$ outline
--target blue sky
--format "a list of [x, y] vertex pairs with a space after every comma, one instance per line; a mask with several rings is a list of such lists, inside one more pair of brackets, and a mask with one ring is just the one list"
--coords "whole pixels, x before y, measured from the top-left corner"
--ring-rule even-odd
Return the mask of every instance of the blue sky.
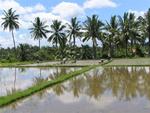
[[[34, 45], [38, 45], [38, 41], [34, 41], [31, 37], [28, 30], [31, 26], [31, 21], [35, 21], [34, 20], [35, 17], [39, 16], [42, 20], [47, 21], [47, 24], [50, 25], [52, 20], [57, 19], [63, 21], [63, 23], [65, 23], [69, 22], [70, 18], [74, 16], [76, 16], [82, 21], [86, 20], [86, 16], [90, 16], [93, 14], [97, 14], [101, 20], [105, 22], [107, 20], [109, 20], [112, 15], [123, 15], [124, 12], [134, 12], [137, 16], [142, 15], [150, 8], [150, 0], [0, 0], [0, 19], [2, 16], [2, 11], [11, 8], [18, 11], [17, 12], [20, 16], [20, 21], [19, 21], [21, 25], [20, 30], [15, 32], [17, 46], [20, 43], [28, 43]], [[4, 32], [1, 27], [0, 30], [0, 44], [4, 47], [12, 47], [13, 45], [11, 37], [11, 34], [7, 31]], [[42, 45], [52, 45], [46, 42], [46, 40], [42, 40]], [[79, 41], [76, 42], [80, 45], [82, 43]], [[2, 22], [1, 18], [0, 20], [0, 24]], [[90, 42], [86, 43], [90, 45]]]

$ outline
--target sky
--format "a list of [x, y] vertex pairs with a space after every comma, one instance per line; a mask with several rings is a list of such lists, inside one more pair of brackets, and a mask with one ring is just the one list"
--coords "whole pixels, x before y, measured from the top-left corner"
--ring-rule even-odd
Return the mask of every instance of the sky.
[[[86, 16], [90, 16], [94, 14], [98, 15], [100, 20], [104, 22], [109, 21], [110, 17], [114, 15], [120, 15], [122, 16], [124, 12], [133, 12], [138, 16], [142, 16], [150, 7], [150, 0], [0, 0], [0, 24], [2, 23], [3, 11], [4, 10], [9, 10], [7, 9], [12, 8], [17, 11], [15, 12], [20, 15], [19, 20], [20, 25], [20, 29], [16, 31], [15, 32], [15, 36], [16, 44], [18, 45], [21, 43], [26, 43], [34, 45], [38, 45], [38, 41], [32, 38], [29, 30], [32, 26], [31, 22], [33, 22], [36, 17], [40, 17], [44, 22], [45, 20], [50, 27], [51, 22], [56, 19], [60, 20], [65, 24], [69, 22], [71, 18], [76, 16], [81, 22], [85, 22]], [[5, 47], [5, 48], [9, 47], [13, 47], [13, 44], [11, 34], [8, 30], [4, 31], [2, 27], [0, 27], [0, 43], [1, 47]], [[49, 43], [48, 43], [46, 39], [41, 40], [41, 45], [45, 46], [49, 45], [50, 46], [53, 44]], [[79, 40], [77, 40], [77, 44], [80, 45], [83, 43]], [[90, 41], [85, 44], [90, 44], [91, 42]]]

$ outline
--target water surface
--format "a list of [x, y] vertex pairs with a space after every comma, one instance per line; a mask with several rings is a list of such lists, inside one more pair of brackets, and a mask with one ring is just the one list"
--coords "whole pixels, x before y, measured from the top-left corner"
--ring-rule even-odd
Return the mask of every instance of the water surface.
[[125, 68], [121, 67], [115, 67], [111, 68], [98, 68], [84, 74], [84, 75], [73, 78], [63, 83], [57, 85], [51, 88], [46, 89], [24, 100], [14, 103], [9, 106], [0, 109], [0, 113], [149, 113], [150, 111], [150, 67], [129, 67]]
[[63, 74], [68, 73], [75, 70], [80, 69], [78, 68], [65, 68], [63, 67], [47, 68], [43, 67], [45, 68], [0, 68], [0, 96], [2, 96], [10, 94], [18, 90], [22, 90], [27, 88], [40, 82], [46, 80], [55, 79], [59, 74]]

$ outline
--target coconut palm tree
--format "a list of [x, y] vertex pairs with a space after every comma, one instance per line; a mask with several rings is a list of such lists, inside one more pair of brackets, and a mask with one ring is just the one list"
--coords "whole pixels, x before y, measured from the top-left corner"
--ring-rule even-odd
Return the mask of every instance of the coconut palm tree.
[[139, 28], [139, 21], [137, 21], [137, 20], [134, 13], [124, 13], [124, 17], [123, 18], [119, 17], [121, 30], [121, 34], [123, 38], [124, 41], [125, 39], [126, 51], [126, 57], [128, 54], [128, 41], [130, 40], [132, 51], [133, 49], [133, 45], [136, 44], [137, 41], [140, 41]]
[[40, 48], [40, 42], [42, 38], [47, 38], [46, 32], [47, 34], [48, 32], [47, 27], [49, 26], [45, 24], [47, 23], [41, 21], [39, 17], [37, 17], [36, 19], [35, 17], [35, 22], [31, 23], [33, 24], [33, 27], [28, 30], [32, 31], [30, 32], [34, 39], [35, 40], [39, 40], [39, 50]]
[[48, 39], [49, 42], [53, 41], [51, 42], [54, 44], [56, 44], [57, 49], [58, 47], [58, 43], [60, 45], [64, 44], [65, 41], [63, 40], [67, 37], [66, 36], [64, 32], [64, 30], [66, 26], [62, 25], [62, 22], [57, 20], [54, 20], [52, 23], [51, 28], [51, 32], [50, 30], [51, 35]]
[[99, 19], [97, 15], [93, 15], [92, 17], [87, 17], [87, 20], [85, 21], [83, 30], [85, 30], [84, 35], [84, 37], [83, 42], [87, 41], [91, 39], [93, 44], [93, 58], [96, 59], [96, 53], [97, 39], [100, 39], [100, 35], [99, 35], [102, 29], [103, 24], [104, 25]]
[[141, 35], [140, 37], [140, 31], [141, 33], [140, 28], [140, 24], [134, 13], [130, 13], [129, 16], [129, 21], [130, 25], [129, 23], [130, 27], [130, 39], [131, 45], [132, 55], [133, 53], [134, 46], [136, 46], [138, 42], [140, 43], [142, 39]]
[[106, 31], [106, 38], [105, 39], [109, 46], [109, 53], [110, 57], [112, 57], [113, 51], [111, 50], [115, 47], [112, 46], [117, 45], [118, 41], [119, 41], [118, 38], [119, 28], [119, 24], [117, 19], [116, 16], [112, 16], [110, 20], [110, 24], [109, 22], [105, 22], [107, 23], [105, 27]]
[[140, 39], [140, 43], [144, 48], [146, 41], [146, 39], [148, 35], [147, 30], [147, 23], [145, 17], [141, 16], [140, 15], [137, 19], [137, 20], [139, 24], [139, 34], [141, 38]]
[[146, 24], [147, 24], [146, 27], [148, 38], [149, 42], [148, 40], [149, 50], [149, 56], [150, 54], [150, 8], [149, 8], [145, 16]]
[[121, 35], [122, 36], [120, 36], [123, 41], [125, 41], [125, 48], [126, 52], [125, 53], [127, 58], [128, 54], [128, 43], [130, 36], [130, 26], [129, 17], [129, 13], [127, 13], [125, 12], [123, 16], [123, 18], [120, 16], [118, 16], [119, 20]]
[[3, 21], [1, 25], [3, 26], [4, 30], [8, 29], [12, 34], [13, 41], [15, 53], [16, 53], [16, 47], [14, 34], [14, 30], [19, 29], [19, 24], [18, 19], [19, 21], [19, 15], [16, 14], [16, 11], [12, 11], [14, 10], [11, 8], [7, 11], [4, 10], [4, 17], [2, 19]]
[[76, 42], [76, 37], [77, 37], [81, 36], [80, 29], [81, 31], [81, 26], [79, 20], [78, 22], [76, 17], [75, 17], [71, 19], [71, 24], [68, 24], [68, 28], [69, 27], [67, 31], [69, 34], [68, 36], [70, 37], [69, 41], [70, 43], [73, 37], [73, 43], [75, 48]]

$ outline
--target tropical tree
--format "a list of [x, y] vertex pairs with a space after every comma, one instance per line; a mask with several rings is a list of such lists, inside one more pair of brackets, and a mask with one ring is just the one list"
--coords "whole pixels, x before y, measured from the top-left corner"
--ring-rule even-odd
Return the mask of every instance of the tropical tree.
[[100, 21], [97, 15], [93, 15], [92, 17], [87, 17], [87, 19], [84, 24], [84, 29], [83, 27], [84, 31], [85, 29], [83, 42], [87, 41], [91, 39], [93, 44], [93, 58], [96, 59], [96, 53], [97, 39], [100, 39], [100, 33], [104, 24]]
[[146, 24], [147, 24], [146, 27], [148, 39], [149, 41], [148, 40], [149, 50], [149, 56], [150, 54], [150, 8], [149, 8], [145, 16]]
[[128, 49], [127, 51], [128, 47], [129, 33], [129, 27], [128, 16], [129, 14], [128, 13], [124, 13], [123, 18], [121, 16], [117, 16], [119, 17], [119, 21], [121, 32], [121, 36], [122, 40], [126, 41], [125, 42], [126, 56], [128, 55]]
[[14, 9], [11, 8], [7, 11], [4, 10], [4, 17], [2, 19], [3, 21], [1, 25], [2, 25], [4, 30], [8, 29], [12, 34], [13, 41], [15, 53], [16, 53], [16, 47], [14, 34], [14, 30], [19, 29], [19, 24], [18, 19], [19, 21], [19, 15], [15, 13], [17, 12], [12, 10]]
[[76, 37], [77, 37], [81, 36], [80, 29], [81, 31], [81, 26], [79, 20], [78, 22], [76, 17], [75, 17], [71, 19], [71, 24], [68, 24], [68, 28], [69, 27], [67, 31], [69, 33], [68, 36], [70, 37], [69, 41], [70, 43], [73, 37], [73, 44], [75, 48], [76, 42]]
[[40, 48], [40, 42], [42, 38], [47, 38], [46, 32], [47, 34], [48, 32], [47, 27], [49, 26], [45, 24], [47, 23], [46, 22], [42, 22], [38, 16], [36, 19], [35, 17], [35, 22], [31, 23], [33, 24], [33, 27], [28, 30], [32, 31], [30, 32], [34, 39], [35, 40], [39, 40], [39, 50]]
[[140, 29], [139, 24], [140, 26], [139, 22], [134, 13], [130, 13], [129, 15], [129, 19], [130, 31], [130, 39], [131, 45], [132, 55], [133, 53], [134, 46], [136, 46], [138, 41], [139, 42], [140, 42], [142, 38], [140, 36]]
[[64, 30], [66, 26], [62, 25], [62, 22], [57, 20], [54, 20], [52, 23], [51, 28], [51, 32], [50, 30], [51, 35], [48, 39], [49, 42], [53, 41], [51, 42], [56, 45], [57, 49], [58, 47], [58, 43], [61, 47], [62, 44], [63, 46], [66, 39], [66, 33], [65, 35]]
[[117, 45], [118, 41], [119, 41], [118, 36], [119, 38], [118, 34], [119, 36], [119, 24], [117, 19], [116, 16], [112, 16], [110, 20], [110, 24], [109, 22], [105, 22], [107, 23], [105, 27], [106, 32], [106, 36], [105, 41], [108, 43], [109, 47], [109, 52], [110, 58], [112, 56], [113, 52], [114, 45]]

